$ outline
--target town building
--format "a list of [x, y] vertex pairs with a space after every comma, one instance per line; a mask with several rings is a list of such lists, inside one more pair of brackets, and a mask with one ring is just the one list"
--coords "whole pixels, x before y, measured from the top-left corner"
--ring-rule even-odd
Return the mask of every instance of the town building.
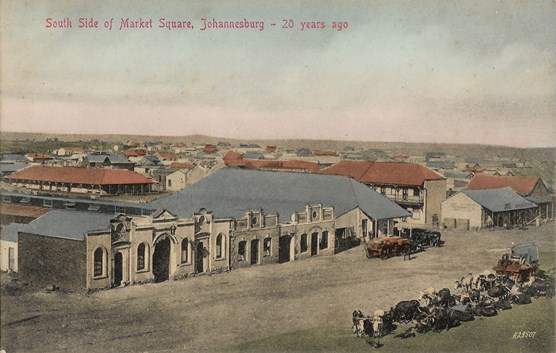
[[467, 187], [468, 190], [476, 190], [493, 189], [506, 187], [510, 188], [528, 200], [538, 205], [538, 215], [541, 220], [554, 219], [554, 197], [541, 179], [535, 176], [499, 176], [478, 174], [472, 178]]
[[455, 228], [472, 229], [476, 229], [493, 226], [498, 227], [505, 227], [525, 224], [532, 221], [535, 217], [538, 207], [536, 204], [526, 199], [508, 187], [503, 188], [475, 190], [464, 190], [448, 198], [442, 202], [442, 223], [445, 228], [451, 229]]
[[153, 181], [137, 173], [127, 170], [85, 168], [69, 167], [36, 166], [32, 166], [14, 173], [4, 179], [18, 186], [41, 191], [52, 191], [78, 193], [86, 193], [100, 195], [131, 194], [143, 194], [151, 192], [151, 187]]
[[124, 156], [117, 155], [90, 153], [83, 157], [82, 164], [83, 167], [96, 168], [103, 168], [122, 169], [133, 170], [135, 164]]
[[409, 163], [391, 162], [364, 162], [342, 161], [320, 171], [324, 174], [349, 176], [368, 186], [401, 206], [412, 214], [412, 223], [433, 224], [438, 222], [440, 218], [440, 203], [446, 199], [446, 181], [444, 177], [421, 165]]
[[55, 209], [32, 222], [19, 233], [19, 270], [21, 278], [38, 286], [51, 284], [70, 289], [86, 289], [104, 288], [129, 283], [155, 282], [270, 263], [290, 262], [313, 256], [330, 255], [364, 239], [391, 234], [397, 221], [410, 215], [407, 211], [357, 181], [345, 177], [298, 173], [266, 172], [225, 168], [179, 192], [144, 205], [150, 213], [134, 214], [114, 214]]

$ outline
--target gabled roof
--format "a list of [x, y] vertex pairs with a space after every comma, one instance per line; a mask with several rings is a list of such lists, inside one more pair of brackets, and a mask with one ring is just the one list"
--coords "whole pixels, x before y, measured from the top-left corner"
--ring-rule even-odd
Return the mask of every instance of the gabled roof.
[[104, 161], [108, 159], [109, 163], [112, 164], [133, 164], [124, 156], [119, 155], [99, 154], [89, 154], [85, 156], [90, 163], [104, 163]]
[[53, 182], [94, 185], [138, 184], [150, 184], [154, 182], [140, 174], [127, 170], [87, 168], [67, 167], [36, 166], [33, 166], [14, 173], [5, 178], [13, 180], [25, 180], [34, 181]]
[[110, 226], [110, 220], [116, 217], [112, 214], [108, 214], [85, 212], [61, 210], [56, 209], [49, 212], [43, 216], [33, 221], [24, 227], [21, 231], [25, 233], [56, 237], [67, 238], [77, 240], [84, 240], [85, 233], [101, 230], [108, 230]]
[[463, 190], [462, 192], [470, 198], [485, 208], [493, 212], [498, 212], [534, 208], [538, 206], [521, 196], [510, 188], [506, 187], [506, 188], [475, 190]]
[[539, 181], [542, 182], [539, 177], [531, 176], [504, 176], [486, 175], [478, 174], [473, 177], [467, 187], [468, 190], [494, 189], [496, 188], [509, 187], [518, 193], [525, 196], [531, 194]]
[[161, 158], [166, 159], [176, 159], [176, 154], [172, 152], [158, 152], [158, 154]]
[[212, 211], [216, 217], [243, 217], [246, 211], [260, 208], [269, 213], [280, 213], [282, 221], [289, 220], [290, 215], [294, 212], [300, 212], [309, 204], [320, 204], [334, 207], [336, 216], [339, 216], [358, 207], [370, 217], [374, 219], [388, 219], [410, 216], [408, 212], [393, 202], [366, 186], [352, 179], [340, 176], [333, 176], [303, 173], [257, 171], [229, 168], [224, 168], [206, 177], [195, 184], [172, 195], [150, 202], [146, 207], [156, 209], [166, 209], [180, 217], [189, 217], [202, 208]]
[[51, 159], [53, 158], [49, 155], [45, 153], [37, 153], [33, 152], [31, 153], [27, 153], [25, 156], [30, 159]]
[[420, 186], [427, 180], [440, 180], [445, 179], [431, 170], [419, 164], [394, 162], [364, 162], [342, 161], [320, 171], [322, 174], [335, 175], [342, 175], [351, 177], [363, 183], [370, 184], [386, 184], [397, 185]]
[[226, 161], [229, 160], [233, 160], [242, 159], [243, 157], [242, 153], [241, 153], [234, 151], [230, 151], [226, 153], [223, 158], [225, 162]]

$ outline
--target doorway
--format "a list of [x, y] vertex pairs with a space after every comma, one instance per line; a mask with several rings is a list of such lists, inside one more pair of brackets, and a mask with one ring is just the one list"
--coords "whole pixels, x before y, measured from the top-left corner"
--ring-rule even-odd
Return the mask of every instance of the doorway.
[[317, 232], [313, 232], [311, 236], [311, 256], [313, 256], [317, 255], [318, 249], [318, 234]]
[[116, 286], [120, 286], [122, 282], [123, 276], [123, 257], [121, 252], [117, 252], [115, 255], [114, 260], [114, 285]]
[[170, 248], [170, 238], [165, 238], [167, 239], [160, 240], [155, 246], [153, 257], [153, 267], [154, 281], [158, 283], [169, 279]]
[[195, 255], [195, 272], [198, 273], [203, 273], [204, 271], [204, 247], [202, 241], [197, 244]]
[[250, 261], [251, 265], [257, 264], [258, 263], [259, 253], [259, 240], [257, 239], [251, 241], [251, 252]]
[[289, 235], [279, 236], [279, 263], [289, 262], [290, 260], [290, 249], [292, 237]]

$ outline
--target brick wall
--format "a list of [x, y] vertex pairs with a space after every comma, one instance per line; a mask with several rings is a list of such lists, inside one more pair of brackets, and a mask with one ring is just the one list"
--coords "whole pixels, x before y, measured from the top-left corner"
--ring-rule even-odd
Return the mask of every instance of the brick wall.
[[41, 287], [53, 284], [62, 289], [71, 290], [85, 290], [86, 286], [86, 245], [84, 241], [66, 239], [43, 236], [25, 233], [19, 233], [18, 256], [18, 263], [20, 280], [30, 282], [30, 285]]

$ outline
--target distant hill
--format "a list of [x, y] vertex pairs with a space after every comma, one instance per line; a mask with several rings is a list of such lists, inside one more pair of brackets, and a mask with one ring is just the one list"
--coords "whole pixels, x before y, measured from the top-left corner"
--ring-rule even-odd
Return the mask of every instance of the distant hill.
[[30, 140], [43, 141], [49, 139], [58, 139], [58, 141], [69, 141], [73, 142], [94, 140], [109, 143], [121, 143], [131, 140], [138, 140], [144, 142], [153, 142], [170, 143], [181, 142], [189, 145], [206, 144], [216, 144], [220, 142], [226, 142], [237, 146], [241, 143], [254, 143], [263, 147], [267, 145], [275, 145], [281, 148], [292, 149], [303, 147], [313, 150], [332, 150], [341, 151], [348, 146], [358, 150], [381, 150], [389, 152], [402, 152], [411, 156], [422, 156], [427, 152], [442, 152], [457, 158], [465, 158], [484, 157], [506, 159], [517, 158], [521, 160], [532, 160], [542, 162], [554, 162], [556, 158], [556, 147], [538, 148], [521, 148], [493, 145], [469, 144], [408, 143], [404, 142], [382, 142], [296, 139], [264, 140], [233, 139], [199, 135], [177, 136], [160, 136], [116, 134], [110, 135], [68, 134], [34, 133], [2, 132], [0, 136], [0, 140]]

